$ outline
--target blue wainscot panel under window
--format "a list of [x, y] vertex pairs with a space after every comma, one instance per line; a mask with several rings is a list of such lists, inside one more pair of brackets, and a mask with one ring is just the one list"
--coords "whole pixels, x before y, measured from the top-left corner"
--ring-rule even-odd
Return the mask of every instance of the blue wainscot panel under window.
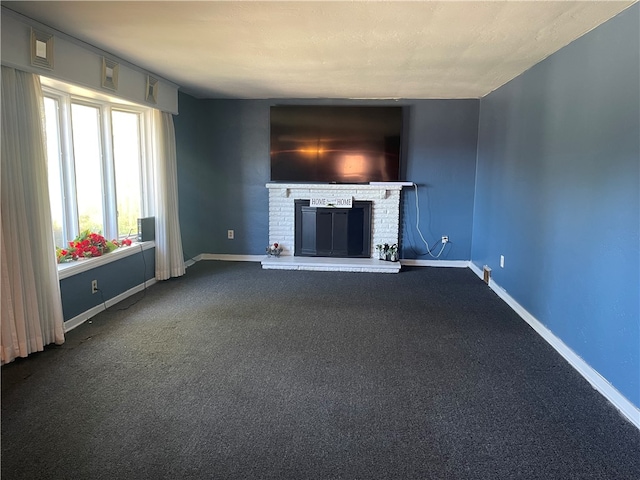
[[[155, 249], [151, 248], [139, 253], [124, 257], [115, 261], [63, 279], [60, 282], [64, 318], [65, 322], [70, 320], [95, 307], [133, 288], [143, 284], [155, 277]], [[91, 282], [97, 279], [99, 292], [92, 294]]]

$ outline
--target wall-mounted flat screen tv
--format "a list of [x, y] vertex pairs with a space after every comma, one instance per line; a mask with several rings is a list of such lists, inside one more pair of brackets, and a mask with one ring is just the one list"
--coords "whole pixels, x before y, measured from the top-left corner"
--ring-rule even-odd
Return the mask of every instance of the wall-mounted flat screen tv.
[[400, 162], [402, 127], [402, 107], [392, 106], [306, 106], [280, 105], [271, 107], [270, 134], [271, 182], [309, 182], [362, 183], [400, 180]]

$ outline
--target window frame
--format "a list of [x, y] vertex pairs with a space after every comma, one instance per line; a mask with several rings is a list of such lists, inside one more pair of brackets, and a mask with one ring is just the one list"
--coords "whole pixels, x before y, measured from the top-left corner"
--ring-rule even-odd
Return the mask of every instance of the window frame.
[[[140, 216], [145, 217], [151, 215], [152, 207], [152, 190], [150, 187], [153, 177], [150, 142], [151, 136], [150, 131], [151, 109], [142, 107], [136, 108], [120, 105], [111, 105], [109, 111], [109, 119], [113, 120], [112, 111], [129, 113], [138, 115], [138, 124], [139, 156], [138, 171], [140, 187]], [[115, 223], [114, 227], [116, 232], [118, 232], [117, 191], [115, 163], [113, 141], [113, 133], [112, 122], [110, 122], [111, 154], [112, 154], [111, 161], [112, 168], [114, 196], [115, 200], [114, 207], [116, 210]], [[118, 238], [125, 238], [129, 235], [123, 235]]]
[[43, 96], [52, 99], [56, 102], [59, 149], [57, 162], [60, 162], [63, 220], [63, 245], [58, 245], [63, 248], [79, 234], [79, 221], [75, 171], [76, 165], [73, 146], [72, 105], [76, 104], [96, 108], [98, 112], [101, 182], [103, 190], [102, 195], [103, 236], [108, 239], [122, 239], [138, 234], [132, 231], [130, 235], [118, 235], [118, 227], [117, 196], [113, 140], [112, 111], [131, 113], [138, 116], [138, 123], [140, 203], [140, 217], [152, 215], [152, 188], [153, 182], [150, 153], [151, 132], [150, 125], [152, 112], [151, 108], [138, 105], [109, 96], [41, 77]]

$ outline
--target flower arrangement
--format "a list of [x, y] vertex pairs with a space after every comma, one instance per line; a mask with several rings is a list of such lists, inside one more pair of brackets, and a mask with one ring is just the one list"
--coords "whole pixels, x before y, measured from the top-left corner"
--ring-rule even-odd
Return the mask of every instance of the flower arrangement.
[[385, 243], [384, 245], [380, 244], [376, 245], [376, 249], [378, 253], [378, 258], [381, 260], [385, 260], [395, 262], [399, 261], [398, 254], [398, 248], [397, 244], [390, 245]]
[[122, 246], [129, 246], [133, 242], [127, 238], [119, 242], [117, 240], [107, 241], [102, 235], [85, 230], [78, 235], [73, 241], [69, 242], [69, 246], [65, 249], [56, 246], [56, 255], [58, 263], [63, 263], [80, 259], [85, 258], [97, 257], [110, 252]]
[[282, 246], [280, 246], [277, 242], [273, 244], [266, 247], [266, 251], [267, 255], [272, 256], [274, 256], [278, 257], [283, 250]]

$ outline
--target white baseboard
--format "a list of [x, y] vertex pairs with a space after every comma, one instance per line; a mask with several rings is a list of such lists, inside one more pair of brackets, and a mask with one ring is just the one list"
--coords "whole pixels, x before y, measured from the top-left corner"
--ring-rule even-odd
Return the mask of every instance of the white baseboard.
[[[488, 286], [504, 301], [548, 343], [576, 370], [626, 418], [640, 430], [640, 409], [627, 399], [597, 371], [588, 364], [578, 355], [514, 299], [501, 287], [491, 279]], [[483, 272], [471, 261], [469, 266], [479, 278], [483, 279]]]
[[84, 312], [69, 320], [64, 322], [64, 328], [65, 334], [99, 313], [105, 310], [105, 303], [107, 308], [108, 308], [156, 283], [157, 281], [154, 277], [144, 283], [134, 287]]
[[[465, 268], [469, 267], [470, 262], [466, 260], [429, 260], [407, 259], [401, 259], [400, 261], [401, 265], [412, 266], [444, 267]], [[242, 261], [261, 262], [266, 258], [265, 255], [244, 255], [222, 254], [210, 254], [204, 253], [192, 258], [196, 261], [203, 260]], [[192, 261], [190, 265], [196, 262]]]
[[470, 262], [466, 260], [432, 260], [410, 259], [401, 259], [400, 261], [401, 265], [406, 266], [413, 266], [436, 267], [463, 268], [469, 267]]
[[185, 264], [185, 268], [187, 268], [193, 265], [198, 261], [201, 259], [201, 255], [197, 255], [196, 257], [190, 258], [184, 262]]
[[[461, 268], [465, 268], [469, 267], [470, 262], [466, 260], [430, 260], [408, 259], [401, 259], [400, 264], [404, 266], [446, 267]], [[267, 257], [264, 255], [244, 255], [222, 254], [211, 254], [203, 253], [193, 258], [191, 262], [187, 266], [193, 265], [194, 261], [205, 260], [239, 261], [261, 262]], [[307, 257], [311, 259], [315, 257]]]
[[484, 275], [483, 271], [478, 267], [471, 261], [467, 263], [469, 267], [479, 278], [483, 279], [484, 278], [483, 274]]

